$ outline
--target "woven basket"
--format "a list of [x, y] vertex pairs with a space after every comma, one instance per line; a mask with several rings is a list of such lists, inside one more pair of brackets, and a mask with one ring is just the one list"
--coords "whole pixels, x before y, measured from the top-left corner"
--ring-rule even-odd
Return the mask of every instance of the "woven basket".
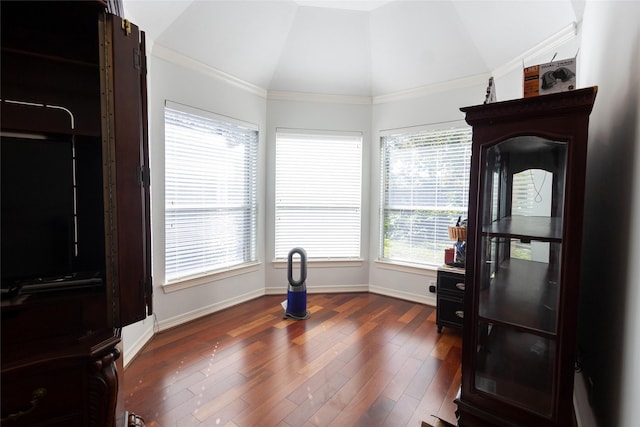
[[448, 226], [448, 231], [449, 239], [451, 240], [458, 241], [458, 240], [462, 241], [466, 241], [466, 227], [462, 227]]

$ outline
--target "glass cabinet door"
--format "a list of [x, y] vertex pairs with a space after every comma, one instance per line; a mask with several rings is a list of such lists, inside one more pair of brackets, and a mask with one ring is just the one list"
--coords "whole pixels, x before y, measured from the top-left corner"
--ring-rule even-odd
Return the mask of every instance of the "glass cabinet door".
[[562, 141], [553, 141], [534, 136], [518, 136], [482, 148], [481, 155], [482, 168], [479, 225], [480, 237], [476, 255], [478, 259], [478, 306], [475, 384], [475, 389], [545, 417], [552, 415], [556, 374], [558, 308], [561, 271], [562, 235], [567, 143]]

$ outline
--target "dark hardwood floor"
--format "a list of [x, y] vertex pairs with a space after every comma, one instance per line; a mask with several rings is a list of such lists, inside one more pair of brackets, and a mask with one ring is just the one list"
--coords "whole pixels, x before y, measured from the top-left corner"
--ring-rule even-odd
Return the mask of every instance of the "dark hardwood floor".
[[308, 294], [307, 308], [311, 313], [310, 319], [298, 321], [283, 318], [281, 303], [287, 296], [265, 296], [156, 334], [124, 371], [125, 410], [143, 417], [147, 427], [232, 426], [420, 426], [422, 421], [434, 422], [433, 414], [454, 423], [454, 399], [460, 384], [461, 335], [447, 327], [438, 335], [435, 322], [435, 308], [375, 294], [363, 293]]

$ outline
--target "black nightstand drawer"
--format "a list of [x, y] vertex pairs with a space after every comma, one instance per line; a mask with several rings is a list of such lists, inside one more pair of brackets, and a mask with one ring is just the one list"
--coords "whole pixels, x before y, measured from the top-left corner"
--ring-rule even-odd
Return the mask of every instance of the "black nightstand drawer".
[[464, 304], [462, 299], [452, 298], [442, 296], [438, 299], [437, 314], [438, 324], [441, 325], [451, 327], [462, 328], [464, 315]]
[[437, 275], [437, 307], [436, 320], [438, 333], [442, 332], [444, 326], [462, 329], [463, 326], [464, 308], [465, 271], [461, 269], [455, 270], [439, 269]]
[[448, 290], [458, 292], [464, 292], [465, 286], [465, 276], [462, 274], [446, 272], [439, 271], [438, 274], [438, 290]]

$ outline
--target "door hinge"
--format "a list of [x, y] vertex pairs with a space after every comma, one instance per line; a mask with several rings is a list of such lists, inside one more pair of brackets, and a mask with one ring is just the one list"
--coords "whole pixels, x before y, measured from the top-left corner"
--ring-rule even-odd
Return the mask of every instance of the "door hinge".
[[153, 292], [152, 279], [151, 277], [147, 277], [144, 281], [143, 285], [144, 287], [145, 302], [147, 307], [147, 315], [152, 315], [153, 313]]
[[125, 35], [130, 35], [131, 33], [131, 22], [126, 19], [122, 19], [121, 22], [121, 26], [122, 30], [127, 34]]
[[136, 176], [138, 184], [138, 185], [146, 187], [150, 185], [150, 169], [151, 168], [139, 165], [136, 168]]
[[133, 52], [134, 56], [133, 60], [134, 64], [133, 64], [135, 69], [138, 70], [142, 69], [141, 68], [142, 63], [141, 58], [141, 53], [140, 49], [135, 48]]

